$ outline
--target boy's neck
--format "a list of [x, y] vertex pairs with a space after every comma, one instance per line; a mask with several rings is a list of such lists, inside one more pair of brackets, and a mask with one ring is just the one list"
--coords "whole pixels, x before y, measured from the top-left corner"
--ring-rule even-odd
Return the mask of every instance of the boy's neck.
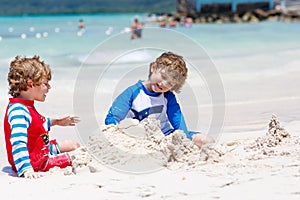
[[29, 100], [33, 101], [34, 99], [31, 94], [26, 91], [21, 91], [20, 95], [17, 97], [24, 100]]
[[144, 81], [143, 84], [146, 89], [151, 92], [155, 92], [153, 91], [152, 90], [150, 84], [151, 83], [147, 80], [148, 81]]

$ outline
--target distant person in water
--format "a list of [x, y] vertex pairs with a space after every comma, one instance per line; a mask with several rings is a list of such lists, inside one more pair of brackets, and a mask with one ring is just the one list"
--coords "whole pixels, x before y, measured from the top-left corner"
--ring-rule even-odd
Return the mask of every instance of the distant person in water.
[[84, 23], [82, 19], [80, 19], [78, 23], [78, 29], [81, 29], [79, 30], [84, 29], [85, 29], [85, 27]]
[[143, 24], [139, 22], [139, 20], [137, 16], [136, 18], [135, 16], [134, 21], [131, 26], [131, 39], [137, 39], [142, 37], [142, 32]]
[[165, 28], [167, 24], [166, 20], [164, 19], [160, 21], [159, 24], [160, 29], [161, 28]]
[[190, 17], [189, 16], [186, 20], [185, 25], [185, 27], [189, 28], [192, 27], [193, 21], [194, 20]]
[[189, 17], [185, 18], [187, 17], [182, 17], [180, 20], [181, 27], [182, 26], [189, 28], [192, 27], [193, 22], [193, 18]]
[[169, 22], [169, 27], [171, 27], [172, 28], [177, 26], [177, 21], [175, 19], [171, 19]]
[[85, 25], [83, 19], [80, 19], [78, 23], [78, 27], [77, 36], [81, 36], [85, 33], [86, 29], [85, 31]]

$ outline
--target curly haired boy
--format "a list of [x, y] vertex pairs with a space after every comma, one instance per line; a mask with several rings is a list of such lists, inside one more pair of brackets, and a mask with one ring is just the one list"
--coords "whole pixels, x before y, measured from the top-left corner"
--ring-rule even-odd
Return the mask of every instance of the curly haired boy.
[[183, 114], [174, 94], [173, 91], [179, 93], [187, 78], [188, 70], [185, 62], [182, 56], [177, 55], [171, 52], [164, 52], [155, 61], [150, 64], [148, 80], [144, 81], [139, 81], [122, 92], [115, 100], [110, 108], [105, 120], [105, 124], [116, 124], [126, 118], [133, 118], [141, 121], [146, 118], [150, 117], [160, 121], [160, 127], [164, 135], [168, 135], [177, 130], [182, 130], [190, 140], [191, 139], [200, 149], [204, 143], [213, 142], [213, 139], [197, 132], [188, 131]]
[[8, 160], [13, 169], [17, 172], [18, 176], [28, 178], [39, 178], [45, 174], [41, 172], [47, 171], [51, 168], [57, 166], [63, 168], [72, 164], [71, 157], [65, 152], [72, 151], [81, 145], [74, 141], [65, 141], [59, 142], [54, 139], [49, 141], [49, 135], [50, 127], [55, 125], [64, 126], [73, 126], [80, 121], [78, 118], [69, 116], [58, 119], [53, 119], [47, 118], [42, 115], [35, 109], [34, 102], [37, 101], [44, 102], [47, 94], [51, 88], [49, 82], [51, 79], [51, 70], [49, 66], [40, 60], [39, 56], [35, 56], [31, 58], [17, 56], [11, 63], [8, 75], [9, 93], [12, 97], [9, 101], [6, 111], [4, 122], [4, 128], [7, 154]]

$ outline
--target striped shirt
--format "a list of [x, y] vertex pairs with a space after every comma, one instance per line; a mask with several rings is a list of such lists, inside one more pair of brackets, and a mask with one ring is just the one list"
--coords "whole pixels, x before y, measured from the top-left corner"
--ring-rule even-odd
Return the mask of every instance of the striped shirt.
[[[10, 145], [6, 144], [8, 153], [9, 159], [12, 153], [13, 163], [9, 163], [14, 167], [20, 177], [24, 172], [28, 170], [33, 170], [32, 166], [30, 162], [29, 152], [30, 154], [29, 146], [29, 137], [32, 137], [32, 134], [29, 134], [29, 131], [38, 130], [39, 132], [43, 131], [46, 132], [50, 130], [50, 118], [45, 119], [45, 121], [42, 126], [37, 130], [35, 126], [29, 129], [33, 121], [31, 112], [37, 113], [40, 119], [42, 116], [38, 114], [33, 105], [33, 101], [22, 100], [26, 103], [30, 102], [30, 105], [23, 104], [23, 102], [10, 103], [8, 106], [6, 118], [9, 125], [9, 127], [5, 127], [5, 134], [7, 138], [5, 139], [7, 144], [9, 138]], [[34, 144], [35, 140], [30, 143]], [[15, 97], [10, 100], [16, 99]], [[11, 145], [11, 151], [9, 150]], [[29, 109], [33, 110], [30, 112]], [[30, 145], [31, 147], [35, 145]], [[10, 131], [7, 129], [10, 128]]]

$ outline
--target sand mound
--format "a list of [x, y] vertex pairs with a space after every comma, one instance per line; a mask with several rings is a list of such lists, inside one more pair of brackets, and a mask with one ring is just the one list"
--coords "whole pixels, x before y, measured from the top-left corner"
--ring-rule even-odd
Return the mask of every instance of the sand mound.
[[148, 171], [155, 170], [162, 167], [171, 167], [172, 164], [177, 163], [189, 166], [199, 161], [200, 149], [189, 140], [182, 131], [176, 131], [168, 136], [164, 136], [160, 129], [158, 121], [147, 119], [141, 122], [133, 119], [125, 119], [118, 125], [102, 126], [102, 134], [94, 135], [90, 137], [89, 150], [99, 161], [106, 165], [122, 170]]
[[[299, 137], [293, 137], [281, 126], [279, 121], [274, 114], [269, 123], [269, 129], [265, 136], [252, 140], [248, 139], [244, 140], [235, 140], [221, 143], [205, 144], [201, 150], [189, 140], [182, 131], [176, 131], [168, 136], [164, 136], [160, 129], [158, 121], [147, 119], [141, 122], [133, 119], [126, 119], [117, 125], [102, 126], [101, 133], [90, 136], [87, 147], [82, 147], [72, 152], [73, 166], [64, 170], [64, 174], [76, 174], [83, 171], [92, 172], [96, 172], [101, 171], [101, 166], [109, 167], [120, 171], [134, 173], [144, 173], [158, 170], [162, 168], [175, 169], [196, 169], [204, 171], [211, 170], [216, 167], [225, 165], [228, 170], [242, 171], [246, 168], [250, 171], [256, 170], [260, 164], [256, 161], [283, 156], [287, 157], [291, 159], [299, 157], [300, 153], [299, 148], [293, 148], [300, 144]], [[267, 166], [262, 163], [262, 168]]]
[[263, 157], [272, 156], [288, 155], [292, 153], [293, 153], [290, 147], [288, 146], [292, 145], [296, 145], [299, 144], [299, 139], [295, 137], [293, 137], [282, 127], [281, 126], [279, 121], [275, 115], [273, 115], [269, 123], [269, 126], [268, 131], [264, 137], [260, 137], [246, 146], [245, 149], [248, 152], [252, 152], [253, 156], [252, 155], [252, 159], [259, 159]]

